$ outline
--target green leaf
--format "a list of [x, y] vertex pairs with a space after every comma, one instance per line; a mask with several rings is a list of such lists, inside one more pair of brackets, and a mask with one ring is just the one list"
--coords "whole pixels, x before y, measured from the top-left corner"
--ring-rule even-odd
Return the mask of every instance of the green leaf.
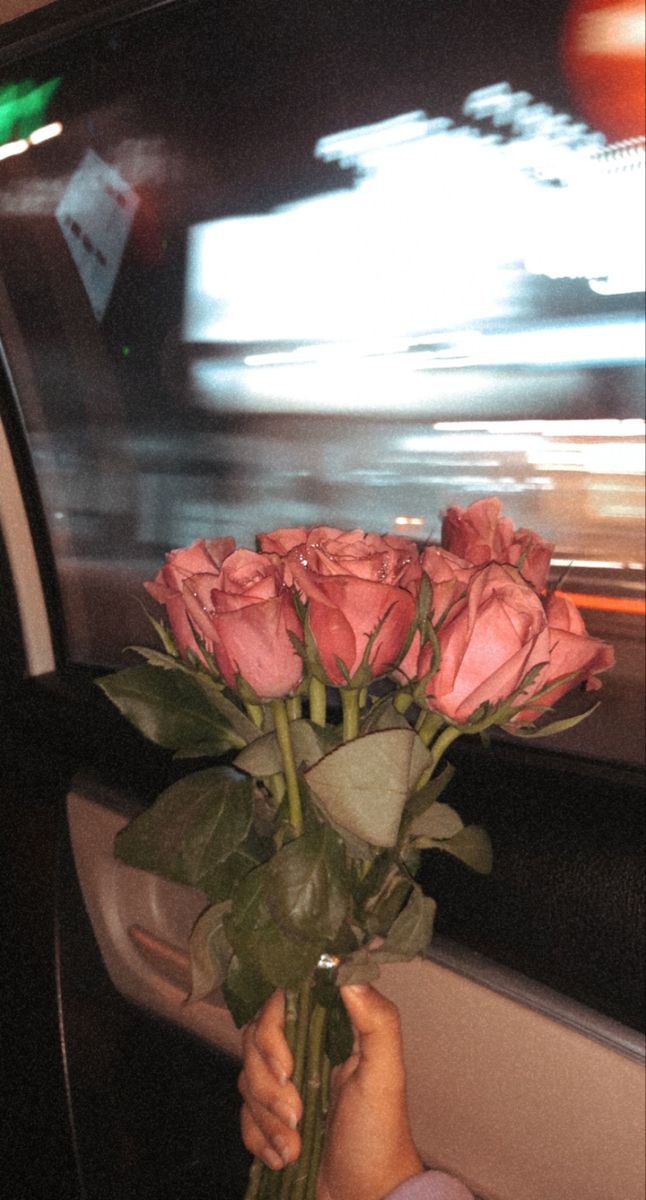
[[379, 962], [408, 961], [417, 955], [425, 951], [431, 939], [436, 909], [436, 903], [432, 898], [425, 895], [418, 886], [414, 886], [409, 900], [393, 924], [384, 942], [377, 950], [372, 952], [374, 958]]
[[410, 729], [410, 725], [405, 716], [398, 711], [390, 699], [387, 698], [374, 704], [372, 708], [362, 722], [361, 729], [362, 734], [388, 729]]
[[224, 916], [230, 909], [230, 901], [209, 906], [200, 916], [193, 927], [189, 941], [189, 949], [191, 966], [192, 986], [189, 1002], [202, 999], [224, 983], [232, 954], [232, 950], [225, 931]]
[[396, 845], [402, 813], [411, 790], [430, 760], [429, 751], [413, 730], [401, 728], [373, 732], [344, 743], [304, 772], [307, 782], [318, 803], [334, 824], [345, 829], [356, 838], [373, 845], [392, 846]]
[[148, 610], [145, 605], [139, 601], [144, 614], [152, 627], [155, 631], [168, 654], [179, 659], [179, 652], [173, 636], [171, 632], [163, 622], [156, 619]]
[[[236, 757], [235, 766], [258, 778], [266, 778], [283, 771], [283, 762], [276, 735], [273, 731], [257, 738]], [[303, 764], [309, 766], [319, 760], [323, 753], [323, 747], [312, 724], [303, 718], [290, 722], [289, 729], [296, 766]]]
[[319, 824], [286, 845], [270, 860], [266, 868], [264, 897], [271, 915], [285, 933], [297, 940], [317, 942], [319, 937], [326, 941], [334, 939], [347, 913], [350, 901], [345, 878], [345, 867], [342, 843], [337, 834], [325, 824]]
[[198, 888], [210, 897], [213, 885], [214, 897], [220, 900], [217, 865], [222, 862], [244, 841], [250, 826], [253, 807], [253, 780], [237, 776], [225, 768], [215, 767], [189, 775], [165, 790], [150, 808], [134, 819], [115, 839], [115, 852], [118, 858], [131, 865], [152, 871], [174, 881]]
[[232, 911], [227, 923], [227, 934], [238, 958], [245, 964], [253, 964], [253, 968], [275, 987], [298, 988], [317, 963], [326, 941], [320, 935], [313, 941], [296, 941], [282, 930], [273, 919], [264, 899], [266, 874], [269, 864], [264, 864], [248, 874], [236, 888], [233, 895]]
[[406, 806], [407, 815], [415, 816], [424, 812], [430, 805], [434, 804], [450, 782], [455, 772], [455, 767], [447, 761], [439, 775], [433, 777], [421, 788], [413, 792]]
[[159, 650], [138, 645], [132, 645], [127, 648], [136, 653], [145, 659], [150, 665], [169, 670], [183, 670], [190, 674], [190, 669], [183, 664], [178, 658], [176, 654], [167, 653]]
[[420, 848], [427, 845], [428, 839], [432, 839], [429, 844], [435, 844], [436, 839], [446, 839], [451, 838], [461, 830], [464, 826], [459, 814], [449, 805], [439, 802], [435, 802], [422, 813], [414, 817], [408, 828], [408, 834], [415, 838], [415, 844]]
[[470, 825], [465, 827], [449, 839], [439, 840], [430, 840], [425, 843], [425, 848], [435, 848], [446, 852], [459, 859], [475, 871], [482, 874], [487, 874], [491, 872], [493, 863], [493, 856], [491, 844], [489, 837], [485, 830], [478, 826]]
[[267, 980], [248, 962], [242, 963], [235, 955], [231, 961], [223, 987], [226, 1003], [236, 1024], [240, 1028], [255, 1018], [259, 1010], [275, 989], [273, 984]]
[[584, 712], [574, 716], [554, 721], [537, 729], [522, 727], [507, 727], [508, 731], [516, 737], [530, 739], [552, 736], [565, 731], [574, 727], [587, 718], [599, 707], [599, 701], [589, 709]]
[[162, 670], [147, 663], [117, 672], [97, 680], [98, 685], [126, 718], [148, 739], [166, 748], [180, 751], [182, 757], [217, 756], [232, 748], [240, 748], [245, 742], [207, 696], [195, 677], [180, 668], [175, 670]]
[[337, 971], [337, 980], [339, 987], [355, 984], [361, 984], [372, 983], [379, 977], [380, 971], [375, 955], [363, 947], [348, 957], [340, 966]]
[[257, 838], [252, 829], [244, 843], [239, 846], [220, 863], [214, 863], [210, 866], [208, 880], [208, 895], [213, 902], [226, 900], [231, 897], [235, 888], [244, 877], [268, 858], [269, 854], [264, 848], [260, 851], [261, 839]]
[[398, 875], [392, 880], [390, 885], [372, 906], [367, 906], [364, 922], [367, 932], [372, 936], [384, 936], [388, 934], [395, 920], [405, 904], [411, 890], [411, 879], [407, 876]]
[[238, 735], [240, 740], [235, 743], [236, 747], [240, 747], [257, 739], [260, 735], [260, 730], [250, 718], [232, 701], [223, 693], [221, 686], [204, 671], [198, 670], [195, 675], [195, 681], [204, 693], [210, 703]]
[[382, 851], [374, 858], [370, 866], [354, 886], [353, 891], [356, 903], [360, 907], [364, 906], [370, 899], [378, 896], [392, 871], [393, 865], [393, 859], [390, 853]]

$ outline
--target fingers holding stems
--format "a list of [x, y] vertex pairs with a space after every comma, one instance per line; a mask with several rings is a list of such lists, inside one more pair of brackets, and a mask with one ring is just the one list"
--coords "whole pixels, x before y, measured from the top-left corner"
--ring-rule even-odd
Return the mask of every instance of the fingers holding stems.
[[237, 1084], [244, 1101], [241, 1117], [243, 1141], [250, 1152], [263, 1160], [271, 1169], [278, 1170], [296, 1159], [300, 1153], [301, 1141], [297, 1128], [303, 1111], [301, 1098], [291, 1079], [293, 1068], [293, 1057], [285, 1036], [285, 998], [283, 992], [276, 992], [265, 1005], [258, 1018], [247, 1027], [244, 1034], [244, 1065]]

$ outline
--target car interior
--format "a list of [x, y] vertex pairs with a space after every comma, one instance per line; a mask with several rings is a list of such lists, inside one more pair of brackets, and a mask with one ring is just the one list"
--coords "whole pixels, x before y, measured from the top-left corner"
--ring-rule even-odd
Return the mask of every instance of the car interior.
[[[103, 0], [1, 0], [0, 40], [0, 805], [4, 930], [2, 1155], [8, 1195], [27, 1200], [242, 1200], [250, 1161], [238, 1134], [240, 1037], [219, 991], [189, 1005], [188, 938], [204, 896], [115, 860], [114, 835], [188, 767], [132, 730], [97, 687], [95, 679], [134, 660], [128, 646], [151, 641], [144, 587], [171, 548], [226, 534], [251, 547], [256, 531], [299, 524], [371, 529], [437, 542], [446, 505], [497, 494], [516, 525], [538, 529], [556, 545], [550, 583], [574, 600], [591, 634], [613, 644], [616, 661], [587, 720], [544, 741], [463, 738], [450, 752], [456, 771], [446, 799], [492, 838], [494, 870], [486, 877], [435, 849], [424, 851], [419, 881], [439, 905], [434, 936], [423, 959], [384, 967], [379, 985], [401, 1010], [413, 1131], [423, 1161], [458, 1176], [480, 1200], [641, 1200], [644, 1195], [644, 213], [643, 38], [628, 0], [530, 3], [415, 0]], [[573, 693], [568, 714], [590, 702]]]

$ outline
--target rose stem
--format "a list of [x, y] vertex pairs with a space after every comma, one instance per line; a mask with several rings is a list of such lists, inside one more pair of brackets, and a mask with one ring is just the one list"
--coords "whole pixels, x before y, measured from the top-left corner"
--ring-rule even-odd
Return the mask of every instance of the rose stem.
[[319, 726], [324, 727], [326, 723], [326, 688], [324, 682], [312, 676], [309, 686], [309, 694], [310, 716], [311, 721]]
[[343, 710], [343, 737], [344, 743], [357, 737], [359, 732], [359, 718], [360, 714], [359, 699], [359, 690], [352, 688], [340, 688]]
[[300, 718], [302, 714], [302, 704], [300, 696], [289, 696], [287, 699], [287, 711], [288, 719], [292, 721]]
[[258, 728], [262, 729], [264, 721], [264, 713], [261, 705], [250, 703], [246, 703], [245, 706], [248, 716]]
[[[305, 1071], [308, 1042], [310, 1007], [311, 981], [309, 980], [302, 985], [299, 993], [291, 992], [291, 1002], [296, 1011], [295, 1022], [295, 1028], [292, 1033], [293, 1041], [294, 1068], [292, 1078], [294, 1084], [305, 1102], [305, 1097], [303, 1093], [303, 1082]], [[278, 1200], [290, 1200], [292, 1186], [294, 1182], [299, 1159], [294, 1163], [284, 1168], [280, 1175], [280, 1187], [277, 1191]]]
[[318, 1151], [323, 1132], [320, 1107], [323, 1068], [324, 1038], [327, 1016], [327, 1011], [324, 1006], [316, 1004], [312, 1014], [309, 1030], [307, 1064], [307, 1078], [304, 1085], [303, 1098], [305, 1107], [302, 1137], [302, 1149], [298, 1164], [297, 1174], [290, 1195], [290, 1200], [305, 1200], [309, 1194], [313, 1171], [319, 1156]]
[[281, 699], [272, 699], [271, 704], [275, 726], [275, 730], [280, 750], [287, 789], [290, 823], [296, 837], [301, 836], [303, 825], [303, 820], [298, 782], [293, 752], [289, 730], [289, 724], [285, 702]]
[[316, 1200], [316, 1189], [324, 1145], [325, 1125], [329, 1099], [329, 1090], [331, 1067], [329, 1056], [325, 1052], [323, 1056], [319, 1097], [319, 1125], [309, 1169], [306, 1200]]
[[428, 746], [438, 730], [439, 730], [443, 723], [443, 718], [437, 713], [430, 711], [421, 710], [417, 720], [415, 728], [418, 734], [423, 741]]
[[395, 697], [393, 703], [394, 706], [397, 711], [404, 715], [413, 703], [413, 698], [410, 692], [406, 691], [399, 691]]
[[[296, 1050], [298, 1005], [298, 991], [288, 989], [285, 993], [285, 1038], [293, 1055]], [[258, 1200], [273, 1200], [280, 1196], [286, 1168], [278, 1172], [266, 1170], [266, 1191], [260, 1196]]]
[[432, 774], [444, 752], [464, 731], [454, 726], [450, 726], [438, 736], [431, 749], [431, 762], [429, 765], [429, 770], [428, 779]]
[[271, 776], [269, 780], [269, 784], [276, 803], [276, 807], [279, 806], [285, 794], [286, 787], [284, 775], [280, 772]]
[[263, 1187], [264, 1177], [264, 1164], [260, 1158], [254, 1158], [250, 1171], [248, 1185], [245, 1194], [244, 1200], [258, 1200]]

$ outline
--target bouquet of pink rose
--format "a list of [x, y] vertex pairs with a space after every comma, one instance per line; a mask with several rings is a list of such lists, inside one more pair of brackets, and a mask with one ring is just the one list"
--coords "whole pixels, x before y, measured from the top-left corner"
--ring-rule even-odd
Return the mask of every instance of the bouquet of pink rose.
[[495, 498], [446, 512], [441, 545], [420, 545], [407, 538], [323, 527], [282, 529], [258, 535], [258, 552], [236, 548], [233, 539], [202, 540], [168, 554], [166, 564], [146, 589], [165, 608], [171, 629], [153, 619], [163, 650], [136, 648], [146, 662], [99, 680], [105, 693], [144, 735], [183, 758], [223, 758], [173, 784], [116, 838], [120, 859], [203, 891], [207, 903], [190, 936], [193, 999], [221, 987], [236, 1023], [248, 1023], [275, 988], [286, 990], [287, 1033], [295, 1053], [295, 1080], [304, 1097], [300, 1161], [277, 1174], [254, 1161], [246, 1200], [313, 1200], [322, 1144], [330, 1069], [351, 1051], [351, 1033], [337, 985], [375, 979], [381, 963], [410, 959], [427, 949], [436, 906], [415, 881], [421, 850], [435, 846], [481, 871], [490, 870], [490, 848], [484, 830], [464, 826], [457, 812], [439, 798], [453, 771], [442, 759], [454, 739], [500, 727], [522, 736], [537, 736], [566, 728], [582, 716], [533, 727], [559, 697], [579, 684], [593, 690], [613, 660], [611, 647], [588, 636], [578, 611], [567, 598], [545, 589], [553, 547], [532, 531], [514, 528]]

